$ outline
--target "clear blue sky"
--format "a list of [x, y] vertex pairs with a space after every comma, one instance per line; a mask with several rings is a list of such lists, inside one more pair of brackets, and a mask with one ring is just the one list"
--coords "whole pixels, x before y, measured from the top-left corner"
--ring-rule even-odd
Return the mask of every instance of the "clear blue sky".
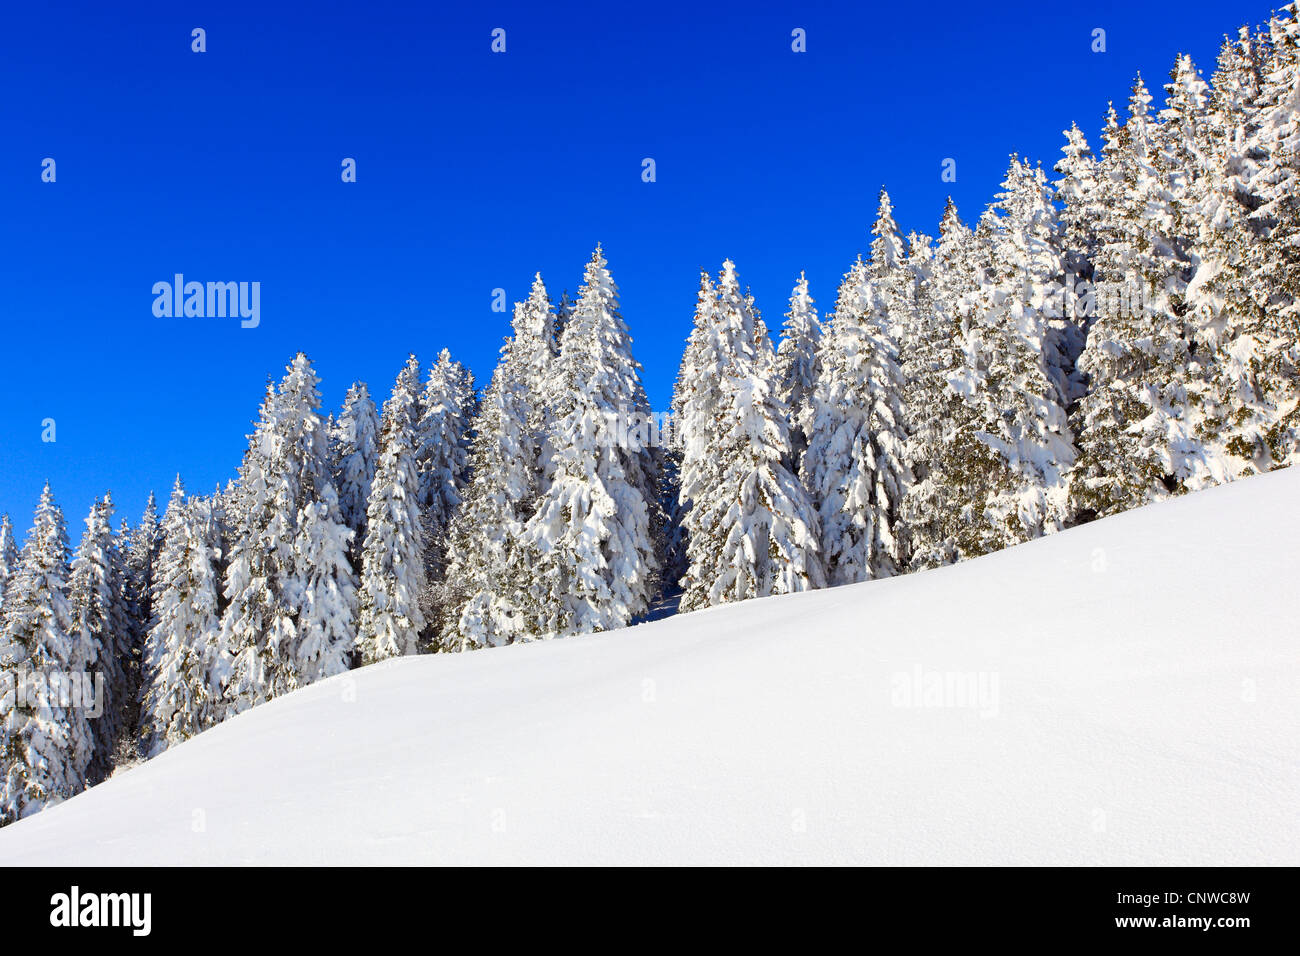
[[[1272, 4], [1250, 0], [1060, 4], [1006, 0], [988, 14], [972, 3], [415, 3], [7, 3], [0, 28], [0, 268], [5, 406], [0, 426], [0, 504], [23, 534], [47, 476], [77, 538], [91, 498], [111, 488], [121, 510], [135, 521], [151, 488], [164, 497], [177, 470], [191, 490], [206, 491], [234, 474], [268, 374], [276, 375], [299, 348], [317, 363], [327, 407], [337, 407], [350, 381], [363, 378], [382, 399], [409, 350], [428, 362], [445, 346], [486, 379], [510, 317], [490, 310], [494, 287], [520, 300], [538, 269], [552, 292], [575, 291], [593, 245], [604, 244], [656, 409], [667, 403], [701, 270], [733, 257], [770, 325], [779, 327], [793, 280], [806, 269], [820, 309], [830, 309], [839, 277], [868, 242], [879, 186], [888, 185], [902, 228], [934, 231], [949, 192], [971, 222], [994, 192], [1013, 149], [1052, 165], [1072, 119], [1095, 141], [1108, 98], [1123, 103], [1136, 70], [1158, 88], [1180, 50], [1192, 53], [1208, 80], [1222, 33], [1266, 19]], [[154, 318], [151, 285], [180, 271], [189, 279], [261, 281], [261, 327], [246, 330], [234, 319]], [[340, 182], [342, 158], [358, 160], [358, 183]], [[207, 53], [191, 53], [191, 28], [207, 30]], [[1107, 53], [1090, 52], [1092, 28], [1107, 30]], [[507, 53], [489, 51], [494, 27], [507, 29]], [[40, 182], [43, 158], [57, 160], [57, 183]], [[657, 160], [657, 183], [641, 182], [642, 158]], [[791, 30], [807, 30], [807, 53], [791, 52]], [[957, 160], [957, 183], [941, 182], [941, 161]], [[44, 418], [56, 419], [57, 442], [41, 442]]]

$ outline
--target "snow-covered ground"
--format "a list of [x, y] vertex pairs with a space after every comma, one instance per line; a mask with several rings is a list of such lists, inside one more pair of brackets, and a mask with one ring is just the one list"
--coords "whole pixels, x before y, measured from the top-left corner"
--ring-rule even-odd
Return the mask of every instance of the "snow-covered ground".
[[1295, 606], [1300, 566], [1300, 469], [1290, 469], [1106, 520], [953, 568], [878, 583], [751, 602], [596, 636], [456, 655], [408, 658], [344, 675], [256, 709], [44, 813], [0, 831], [3, 865], [206, 863], [603, 863], [1300, 864], [1300, 627]]

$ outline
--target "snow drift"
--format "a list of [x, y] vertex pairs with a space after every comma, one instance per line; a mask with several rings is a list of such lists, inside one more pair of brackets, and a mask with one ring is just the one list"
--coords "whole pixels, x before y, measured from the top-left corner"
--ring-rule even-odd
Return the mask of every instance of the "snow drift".
[[1115, 517], [959, 566], [908, 577], [722, 607], [600, 635], [462, 654], [400, 659], [346, 674], [256, 708], [73, 799], [0, 831], [0, 864], [617, 863], [1148, 864], [1298, 864], [1300, 670], [1294, 593], [1300, 576], [1300, 469], [1290, 469]]

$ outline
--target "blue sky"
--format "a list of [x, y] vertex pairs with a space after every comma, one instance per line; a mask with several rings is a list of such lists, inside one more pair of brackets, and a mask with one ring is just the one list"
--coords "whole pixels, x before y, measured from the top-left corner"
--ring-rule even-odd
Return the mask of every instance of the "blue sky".
[[[49, 477], [76, 539], [93, 496], [111, 488], [121, 513], [136, 519], [151, 488], [163, 498], [178, 470], [191, 490], [206, 491], [233, 475], [265, 385], [300, 348], [316, 362], [327, 407], [337, 407], [350, 381], [364, 379], [382, 399], [409, 350], [430, 362], [444, 346], [487, 379], [510, 317], [490, 310], [495, 287], [520, 300], [539, 269], [553, 294], [576, 289], [594, 243], [603, 242], [656, 409], [667, 405], [701, 270], [733, 258], [771, 326], [780, 326], [792, 283], [806, 269], [820, 309], [830, 309], [838, 279], [867, 246], [880, 185], [889, 187], [902, 228], [933, 231], [950, 192], [969, 222], [992, 197], [1013, 149], [1052, 165], [1072, 119], [1095, 144], [1108, 98], [1123, 103], [1138, 69], [1158, 88], [1179, 51], [1190, 52], [1209, 79], [1222, 33], [1267, 19], [1271, 4], [1244, 0], [1051, 4], [1005, 0], [993, 15], [964, 3], [387, 3], [123, 3], [8, 4], [0, 31], [0, 291], [4, 292], [0, 504], [24, 534], [43, 481]], [[237, 319], [154, 317], [152, 285], [179, 272], [194, 280], [261, 282], [261, 325], [242, 330]], [[357, 183], [340, 181], [342, 158], [357, 159]], [[207, 30], [207, 53], [191, 52], [192, 28]], [[491, 53], [491, 31], [506, 29], [506, 53]], [[807, 53], [791, 52], [792, 29], [806, 30]], [[41, 182], [43, 158], [56, 159], [57, 182]], [[643, 158], [656, 159], [657, 182], [641, 182]], [[1091, 32], [1106, 29], [1107, 52], [1091, 52]], [[956, 159], [957, 182], [941, 181], [943, 159]], [[42, 420], [56, 420], [56, 442], [42, 442]]]

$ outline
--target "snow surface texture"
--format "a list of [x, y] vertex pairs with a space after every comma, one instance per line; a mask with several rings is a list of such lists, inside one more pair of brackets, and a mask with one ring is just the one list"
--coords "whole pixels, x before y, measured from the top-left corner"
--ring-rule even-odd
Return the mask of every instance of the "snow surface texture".
[[[1300, 469], [1290, 469], [1127, 513], [950, 568], [858, 585], [747, 602], [599, 635], [475, 652], [397, 659], [333, 678], [253, 709], [62, 804], [0, 831], [0, 864], [785, 863], [966, 864], [1300, 864], [1299, 653], [1294, 597], [1300, 574]], [[984, 675], [977, 706], [903, 706], [919, 675]]]

